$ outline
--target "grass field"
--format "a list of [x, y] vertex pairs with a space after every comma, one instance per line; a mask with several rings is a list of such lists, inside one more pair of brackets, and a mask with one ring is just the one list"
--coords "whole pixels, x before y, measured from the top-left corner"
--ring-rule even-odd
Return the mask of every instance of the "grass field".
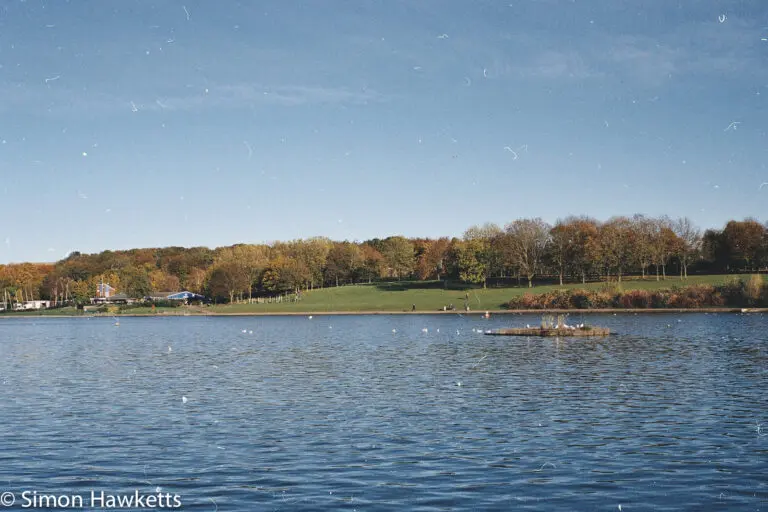
[[[191, 314], [224, 314], [326, 312], [349, 312], [370, 311], [393, 312], [410, 311], [412, 303], [416, 305], [416, 311], [435, 312], [452, 303], [458, 311], [463, 311], [465, 294], [469, 294], [470, 311], [500, 310], [511, 298], [527, 293], [543, 293], [561, 289], [600, 289], [606, 283], [568, 284], [564, 286], [554, 285], [541, 285], [530, 289], [524, 286], [486, 289], [462, 286], [452, 283], [450, 289], [445, 289], [443, 282], [428, 281], [424, 282], [393, 282], [355, 285], [320, 289], [304, 293], [300, 303], [288, 303], [214, 305], [206, 307], [150, 308], [145, 306], [124, 311], [125, 315], [136, 314], [178, 315]], [[623, 281], [621, 285], [623, 290], [641, 289], [652, 290], [698, 284], [722, 284], [731, 279], [745, 279], [750, 276], [746, 275], [717, 275], [691, 276], [685, 281], [670, 276], [666, 281], [656, 281], [654, 277], [643, 280], [635, 278]], [[72, 308], [50, 310], [6, 313], [2, 316], [44, 316], [60, 315], [71, 316], [84, 314]]]
[[[300, 303], [246, 304], [218, 305], [205, 308], [212, 313], [245, 313], [351, 311], [410, 311], [413, 303], [418, 311], [437, 311], [450, 304], [454, 305], [458, 311], [463, 310], [465, 293], [469, 293], [469, 306], [472, 311], [498, 310], [513, 297], [527, 293], [542, 293], [560, 289], [600, 289], [606, 283], [569, 284], [562, 287], [558, 285], [537, 286], [531, 289], [527, 287], [444, 289], [441, 282], [407, 282], [344, 286], [336, 288], [326, 288], [304, 293]], [[669, 278], [665, 281], [656, 281], [655, 277], [644, 280], [634, 279], [622, 282], [622, 288], [626, 290], [637, 289], [652, 290], [697, 284], [721, 284], [730, 279], [749, 277], [746, 275], [710, 275], [705, 276], [691, 276], [683, 282], [678, 278]]]

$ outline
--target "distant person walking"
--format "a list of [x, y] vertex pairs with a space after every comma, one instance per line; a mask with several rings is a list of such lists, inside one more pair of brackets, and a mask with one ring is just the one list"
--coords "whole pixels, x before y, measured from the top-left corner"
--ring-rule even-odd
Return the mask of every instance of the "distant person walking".
[[415, 304], [412, 304], [412, 310], [410, 311], [414, 312], [416, 311], [416, 307]]

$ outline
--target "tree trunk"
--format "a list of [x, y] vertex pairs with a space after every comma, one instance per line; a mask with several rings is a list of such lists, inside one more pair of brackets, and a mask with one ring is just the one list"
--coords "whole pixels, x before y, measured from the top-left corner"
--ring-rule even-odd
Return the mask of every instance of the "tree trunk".
[[582, 270], [582, 284], [586, 284], [586, 272]]
[[232, 290], [229, 291], [230, 299], [230, 304], [234, 302], [234, 291]]
[[563, 269], [561, 265], [559, 276], [559, 282], [560, 286], [563, 286]]
[[662, 264], [662, 270], [663, 280], [666, 280], [666, 265], [664, 264]]
[[641, 266], [641, 279], [644, 280], [645, 280], [645, 266]]
[[655, 265], [656, 269], [656, 281], [658, 281], [660, 280], [659, 271], [659, 264]]
[[529, 275], [527, 276], [528, 280], [528, 287], [531, 288], [532, 288], [532, 279], [533, 275]]

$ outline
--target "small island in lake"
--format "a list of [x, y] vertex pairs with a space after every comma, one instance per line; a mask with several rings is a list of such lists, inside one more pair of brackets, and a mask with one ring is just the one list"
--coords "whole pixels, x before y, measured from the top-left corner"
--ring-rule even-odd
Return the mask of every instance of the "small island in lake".
[[542, 318], [541, 325], [536, 327], [527, 326], [523, 328], [506, 328], [486, 331], [485, 334], [489, 335], [510, 336], [605, 336], [610, 335], [610, 330], [606, 328], [581, 324], [573, 326], [567, 324], [563, 315], [558, 315], [556, 323], [553, 315], [547, 315]]

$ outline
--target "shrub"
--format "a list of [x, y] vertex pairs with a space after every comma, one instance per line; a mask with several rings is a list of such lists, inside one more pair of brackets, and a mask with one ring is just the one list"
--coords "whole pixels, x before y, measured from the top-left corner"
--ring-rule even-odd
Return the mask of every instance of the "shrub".
[[756, 305], [760, 302], [762, 290], [764, 286], [762, 276], [754, 274], [744, 283], [744, 294], [747, 304], [752, 306]]
[[725, 304], [732, 307], [741, 307], [744, 303], [744, 282], [738, 279], [732, 278], [718, 288]]
[[656, 308], [664, 308], [668, 307], [670, 298], [670, 293], [666, 290], [659, 290], [651, 294], [651, 307]]
[[651, 294], [644, 290], [631, 290], [621, 295], [620, 300], [621, 306], [625, 308], [647, 308], [651, 307]]
[[578, 290], [574, 290], [570, 292], [570, 299], [569, 301], [572, 307], [579, 309], [588, 309], [592, 307], [591, 293], [586, 290], [580, 289]]

